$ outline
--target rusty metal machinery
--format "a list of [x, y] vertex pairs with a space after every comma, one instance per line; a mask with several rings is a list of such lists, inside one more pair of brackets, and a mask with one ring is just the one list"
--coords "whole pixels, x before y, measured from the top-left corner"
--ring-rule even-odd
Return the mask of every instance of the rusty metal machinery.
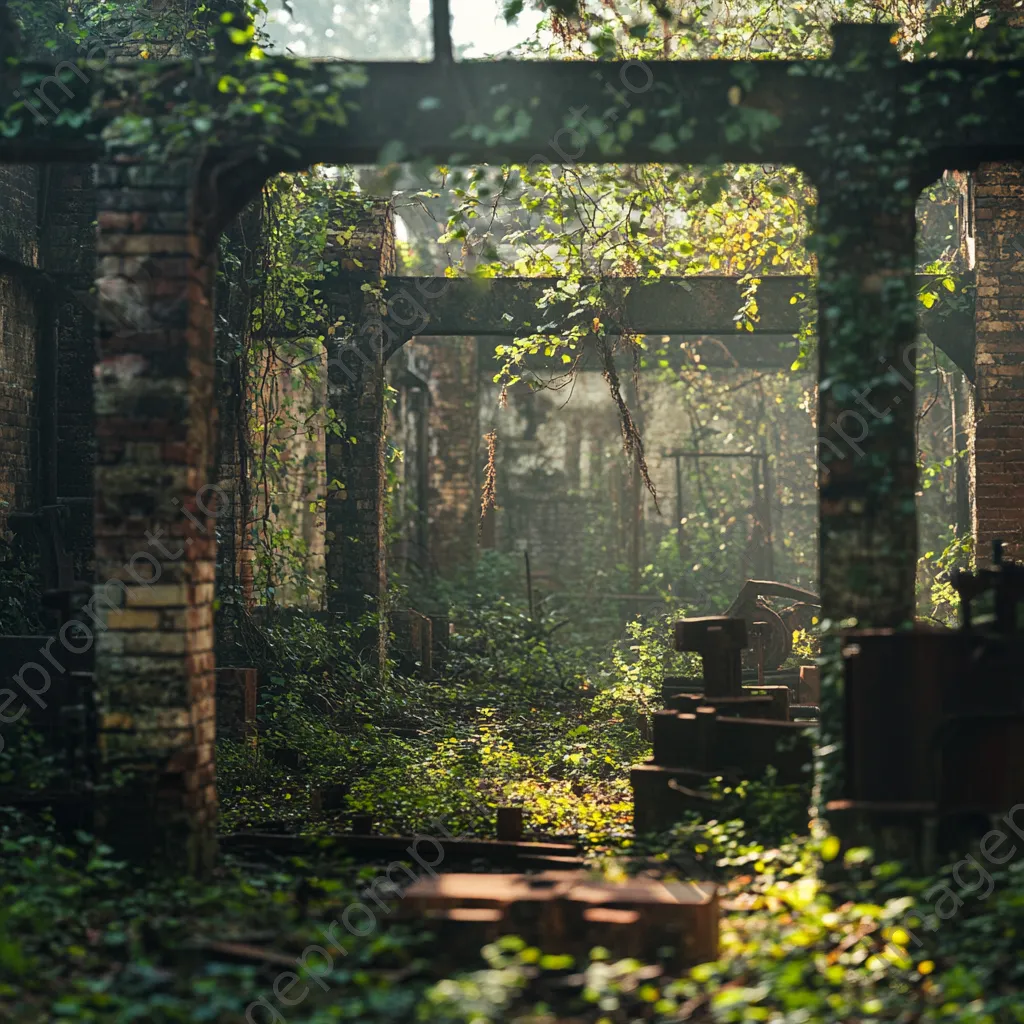
[[[769, 580], [747, 580], [725, 614], [727, 617], [743, 619], [749, 632], [756, 622], [766, 622], [767, 628], [763, 646], [763, 668], [767, 670], [778, 669], [792, 653], [792, 635], [795, 630], [808, 628], [815, 611], [820, 605], [820, 599], [814, 593], [793, 585]], [[761, 599], [768, 597], [788, 599], [796, 603], [782, 612], [776, 611]], [[754, 658], [748, 655], [749, 667], [754, 667]]]
[[790, 694], [787, 685], [743, 686], [741, 656], [748, 643], [747, 625], [742, 618], [705, 617], [681, 620], [675, 627], [675, 649], [699, 653], [703, 662], [703, 684], [700, 692], [676, 692], [668, 697], [666, 709], [653, 715], [653, 758], [631, 770], [634, 803], [634, 827], [638, 833], [666, 830], [687, 810], [713, 808], [708, 788], [709, 779], [720, 776], [732, 781], [760, 779], [769, 765], [776, 767], [780, 784], [805, 785], [810, 792], [811, 745], [805, 722], [791, 720]]

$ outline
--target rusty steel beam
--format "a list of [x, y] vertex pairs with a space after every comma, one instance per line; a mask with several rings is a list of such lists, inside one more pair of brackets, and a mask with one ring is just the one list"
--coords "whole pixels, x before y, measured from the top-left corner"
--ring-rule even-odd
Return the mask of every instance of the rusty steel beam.
[[[800, 328], [800, 297], [812, 295], [813, 279], [794, 275], [765, 277], [756, 290], [757, 316], [750, 330], [737, 326], [746, 286], [738, 277], [703, 275], [684, 278], [662, 278], [646, 281], [623, 278], [606, 278], [601, 286], [602, 305], [591, 305], [570, 292], [565, 282], [556, 278], [385, 278], [380, 293], [389, 311], [381, 320], [361, 325], [361, 331], [381, 332], [390, 353], [416, 336], [481, 338], [480, 354], [489, 363], [495, 358], [495, 340], [546, 333], [557, 336], [575, 325], [589, 326], [596, 317], [604, 330], [615, 335], [627, 329], [648, 337], [646, 363], [655, 368], [664, 357], [674, 370], [693, 368], [697, 359], [706, 366], [781, 369], [791, 366], [800, 351], [793, 337]], [[956, 318], [953, 331], [936, 314], [921, 318], [924, 331], [968, 376], [973, 378], [974, 344], [973, 320]], [[346, 275], [323, 287], [324, 298], [342, 305], [360, 278]], [[526, 361], [530, 368], [551, 368], [557, 364], [541, 355]], [[934, 281], [934, 275], [921, 275], [917, 283], [923, 287]], [[694, 343], [684, 351], [682, 341]], [[592, 357], [587, 365], [599, 368]]]
[[[384, 320], [396, 333], [403, 330], [440, 336], [483, 336], [508, 338], [533, 334], [560, 333], [574, 325], [590, 326], [596, 317], [613, 334], [626, 327], [642, 335], [688, 334], [728, 334], [737, 330], [738, 312], [743, 305], [743, 285], [739, 277], [703, 276], [686, 278], [661, 278], [649, 281], [620, 278], [607, 278], [601, 285], [601, 303], [593, 304], [583, 294], [573, 295], [563, 281], [555, 278], [385, 278], [383, 296], [388, 302], [389, 316]], [[765, 277], [757, 291], [758, 320], [773, 333], [795, 333], [800, 327], [799, 307], [790, 300], [812, 287], [806, 277]], [[329, 301], [333, 294], [329, 285], [322, 290]]]
[[[277, 126], [239, 121], [195, 142], [236, 154], [249, 149], [263, 154], [269, 172], [318, 162], [344, 164], [407, 161], [518, 163], [680, 162], [684, 163], [769, 162], [814, 170], [829, 159], [815, 139], [829, 132], [877, 146], [870, 120], [845, 119], [851, 100], [867, 89], [887, 94], [896, 109], [903, 112], [928, 166], [969, 168], [983, 160], [1024, 158], [1024, 137], [1017, 113], [1024, 98], [1024, 61], [894, 61], [886, 25], [834, 25], [836, 49], [832, 60], [556, 61], [493, 61], [442, 63], [385, 62], [360, 65], [340, 61], [270, 58], [231, 68], [244, 87], [248, 81], [254, 90], [275, 70], [288, 75], [288, 92], [274, 102], [287, 109], [290, 97], [308, 107], [312, 96], [327, 113], [287, 117]], [[0, 75], [1, 117], [13, 129], [0, 138], [0, 162], [91, 161], [103, 157], [102, 129], [117, 116], [134, 83], [152, 90], [154, 117], [187, 100], [224, 107], [232, 100], [216, 90], [217, 66], [213, 59], [197, 61], [143, 62], [117, 64], [72, 76], [70, 63], [59, 64], [62, 92], [52, 63], [9, 64]], [[35, 108], [18, 107], [15, 90]], [[41, 87], [52, 105], [37, 96]]]

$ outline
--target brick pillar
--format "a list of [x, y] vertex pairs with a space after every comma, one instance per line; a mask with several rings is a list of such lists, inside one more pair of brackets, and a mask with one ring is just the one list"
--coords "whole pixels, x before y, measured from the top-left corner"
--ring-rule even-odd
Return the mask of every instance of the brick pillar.
[[[334, 213], [324, 261], [337, 261], [349, 299], [336, 311], [345, 317], [344, 331], [340, 330], [328, 341], [328, 421], [326, 435], [326, 567], [328, 611], [351, 620], [370, 612], [383, 616], [387, 586], [385, 530], [385, 372], [388, 340], [381, 331], [378, 306], [373, 290], [380, 277], [395, 273], [394, 219], [390, 203], [383, 200], [341, 202]], [[387, 634], [384, 620], [366, 643], [383, 660]]]
[[98, 279], [100, 322], [95, 386], [97, 449], [95, 482], [96, 590], [90, 608], [96, 636], [96, 684], [101, 706], [100, 729], [102, 784], [98, 802], [99, 830], [132, 856], [164, 859], [179, 869], [201, 870], [215, 853], [214, 699], [213, 610], [216, 500], [212, 474], [215, 423], [212, 290], [215, 272], [215, 248], [208, 249], [194, 230], [189, 166], [140, 164], [117, 158], [98, 169]]
[[1024, 559], [1024, 163], [982, 164], [977, 171], [975, 185], [977, 303], [976, 308], [976, 417], [974, 479], [976, 500], [975, 531], [977, 558], [984, 565], [989, 561], [992, 539], [1001, 538], [1008, 543], [1007, 557]]

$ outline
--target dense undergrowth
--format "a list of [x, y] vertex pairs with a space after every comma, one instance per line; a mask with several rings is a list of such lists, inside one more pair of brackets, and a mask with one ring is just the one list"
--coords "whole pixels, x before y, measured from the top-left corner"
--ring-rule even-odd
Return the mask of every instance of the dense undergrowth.
[[[530, 833], [582, 837], [592, 869], [612, 879], [639, 870], [667, 878], [715, 880], [724, 896], [720, 959], [678, 975], [661, 964], [618, 959], [598, 948], [584, 964], [510, 935], [463, 963], [446, 959], [428, 929], [370, 901], [383, 866], [347, 861], [326, 847], [288, 858], [226, 851], [212, 877], [202, 881], [142, 874], [89, 835], [62, 836], [45, 824], [6, 813], [0, 821], [0, 1020], [130, 1022], [353, 1021], [553, 1024], [694, 1021], [812, 1022], [961, 1020], [999, 1024], [1024, 1021], [1020, 952], [1024, 913], [1024, 863], [1012, 841], [1001, 846], [1002, 864], [978, 852], [933, 878], [908, 878], [897, 864], [874, 864], [868, 850], [844, 850], [807, 816], [806, 800], [766, 779], [715, 789], [714, 818], [691, 815], [666, 835], [632, 839], [627, 769], [650, 752], [643, 721], [660, 703], [661, 677], [694, 668], [668, 650], [664, 621], [635, 622], [608, 657], [597, 656], [541, 611], [534, 619], [515, 601], [472, 595], [452, 610], [456, 625], [446, 665], [434, 680], [374, 675], [353, 656], [359, 630], [332, 631], [309, 617], [249, 622], [239, 634], [267, 679], [258, 708], [261, 739], [257, 748], [221, 740], [217, 754], [224, 832], [267, 822], [306, 831], [336, 831], [352, 813], [369, 813], [382, 831], [447, 830], [453, 835], [490, 835], [497, 805], [522, 804]], [[373, 926], [360, 937], [345, 934], [345, 954], [326, 952], [325, 932], [358, 902], [373, 909]], [[337, 812], [316, 812], [310, 793], [326, 784], [347, 786], [347, 799]]]
[[[262, 628], [266, 685], [260, 701], [260, 747], [223, 743], [219, 752], [220, 785], [226, 797], [225, 828], [244, 822], [308, 820], [310, 790], [327, 784], [350, 787], [344, 812], [371, 814], [377, 828], [409, 832], [443, 812], [452, 830], [492, 835], [496, 806], [514, 804], [527, 808], [527, 829], [533, 833], [579, 835], [598, 843], [624, 837], [630, 828], [629, 766], [649, 755], [645, 718], [660, 705], [660, 673], [668, 656], [664, 625], [632, 626], [629, 638], [606, 660], [598, 660], [570, 637], [558, 636], [550, 619], [542, 613], [532, 620], [525, 610], [501, 597], [454, 608], [455, 627], [443, 672], [429, 679], [403, 677], [396, 671], [381, 679], [352, 665], [353, 634], [339, 634], [310, 619]], [[301, 752], [301, 767], [284, 767], [281, 761], [297, 762], [281, 750]]]
[[[835, 840], [799, 838], [768, 849], [741, 822], [691, 822], [664, 839], [656, 862], [669, 877], [696, 855], [723, 881], [725, 898], [720, 959], [674, 977], [659, 964], [613, 959], [607, 950], [594, 949], [588, 963], [575, 963], [555, 949], [537, 949], [512, 935], [482, 950], [480, 961], [438, 977], [436, 948], [427, 929], [390, 920], [391, 911], [377, 910], [373, 927], [361, 938], [345, 935], [344, 954], [326, 952], [324, 935], [355, 900], [372, 906], [364, 891], [378, 870], [315, 855], [258, 866], [227, 855], [213, 878], [204, 882], [143, 875], [112, 858], [112, 851], [82, 833], [68, 840], [6, 812], [0, 824], [4, 872], [0, 895], [0, 1019], [15, 1021], [183, 1022], [288, 1020], [308, 1024], [347, 1020], [378, 1024], [419, 1021], [542, 1024], [696, 1021], [846, 1022], [852, 1020], [1014, 1022], [1024, 1020], [1020, 936], [1024, 921], [1024, 860], [964, 875], [966, 860], [929, 879], [902, 878], [895, 864], [873, 864], [867, 850], [849, 850], [839, 862]], [[598, 867], [613, 878], [623, 870], [623, 861], [606, 861]], [[284, 1010], [277, 992], [294, 1000]]]

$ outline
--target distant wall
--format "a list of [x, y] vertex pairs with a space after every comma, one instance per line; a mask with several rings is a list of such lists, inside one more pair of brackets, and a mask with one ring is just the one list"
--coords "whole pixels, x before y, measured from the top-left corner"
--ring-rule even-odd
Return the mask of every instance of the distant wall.
[[6, 530], [7, 512], [28, 509], [34, 500], [33, 456], [36, 448], [37, 418], [35, 399], [37, 316], [36, 289], [39, 283], [36, 220], [37, 172], [35, 168], [0, 166], [0, 530]]
[[86, 562], [91, 558], [92, 515], [91, 504], [94, 449], [92, 370], [94, 359], [94, 328], [89, 299], [95, 256], [92, 228], [96, 213], [90, 166], [84, 165], [55, 165], [43, 168], [0, 165], [0, 500], [9, 504], [0, 508], [0, 528], [6, 528], [6, 511], [26, 511], [58, 498], [71, 499], [64, 542]]
[[430, 562], [434, 569], [444, 575], [459, 567], [471, 564], [476, 556], [480, 503], [481, 432], [479, 418], [479, 398], [478, 344], [475, 338], [418, 338], [414, 343], [428, 369], [431, 394], [429, 417], [430, 443], [428, 545]]

